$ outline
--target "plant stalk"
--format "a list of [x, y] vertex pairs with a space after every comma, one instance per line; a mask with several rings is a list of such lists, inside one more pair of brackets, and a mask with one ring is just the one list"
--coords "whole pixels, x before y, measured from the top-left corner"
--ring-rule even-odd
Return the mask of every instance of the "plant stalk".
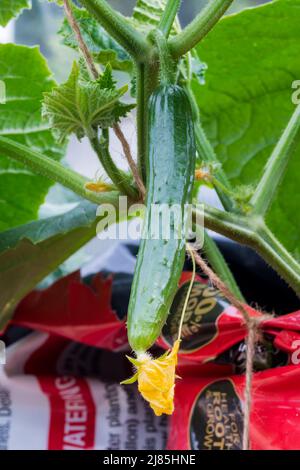
[[192, 22], [179, 34], [169, 40], [170, 50], [174, 58], [179, 58], [195, 47], [207, 34], [223, 15], [228, 8], [232, 4], [233, 0], [210, 0], [208, 4], [202, 10]]
[[231, 239], [252, 248], [265, 259], [282, 278], [291, 286], [298, 296], [300, 296], [300, 266], [272, 234], [271, 237], [269, 230], [265, 225], [263, 219], [259, 218], [258, 222], [254, 219], [243, 216], [232, 214], [207, 206], [206, 205], [204, 210], [198, 209], [194, 211], [198, 212], [200, 217], [204, 217], [206, 227]]
[[295, 110], [291, 118], [280, 139], [274, 149], [264, 169], [262, 177], [250, 202], [253, 207], [253, 213], [263, 216], [266, 214], [277, 192], [279, 186], [286, 171], [288, 163], [293, 152], [294, 145], [299, 132], [300, 124], [300, 105], [298, 105]]
[[163, 34], [166, 38], [168, 38], [170, 34], [176, 16], [181, 4], [181, 0], [168, 0], [168, 2], [166, 6], [163, 14], [160, 21], [158, 28]]
[[175, 62], [170, 53], [167, 40], [163, 34], [160, 30], [155, 30], [151, 35], [151, 37], [157, 46], [159, 59], [160, 83], [163, 85], [175, 84], [176, 74]]
[[81, 4], [91, 13], [107, 32], [123, 47], [128, 51], [128, 53], [138, 61], [144, 61], [150, 51], [150, 47], [145, 37], [134, 28], [121, 14], [116, 11], [104, 0], [81, 0]]
[[210, 237], [205, 230], [204, 237], [204, 245], [203, 249], [208, 260], [213, 269], [218, 275], [221, 279], [230, 289], [237, 299], [243, 302], [246, 302], [235, 280], [233, 275], [226, 262], [222, 254], [214, 240]]
[[196, 146], [198, 153], [201, 159], [207, 164], [214, 166], [213, 170], [213, 174], [216, 180], [220, 182], [227, 191], [223, 191], [221, 187], [216, 184], [214, 187], [218, 195], [223, 206], [226, 211], [234, 211], [236, 205], [233, 199], [228, 194], [233, 191], [230, 183], [216, 155], [214, 150], [203, 129], [199, 120], [195, 125]]
[[101, 193], [95, 193], [86, 189], [84, 185], [90, 181], [86, 178], [70, 169], [65, 167], [58, 162], [36, 151], [34, 151], [23, 145], [0, 135], [0, 153], [23, 164], [35, 173], [50, 179], [61, 184], [80, 196], [96, 204], [109, 203], [116, 205], [118, 204], [119, 193], [116, 191]]
[[124, 172], [117, 167], [113, 160], [109, 151], [109, 132], [107, 128], [102, 131], [102, 136], [100, 139], [97, 137], [90, 139], [90, 142], [92, 147], [96, 153], [105, 171], [119, 191], [127, 196], [132, 199], [138, 199], [138, 192], [132, 183], [131, 178]]
[[227, 191], [223, 191], [221, 187], [215, 184], [215, 189], [221, 201], [223, 206], [226, 211], [234, 211], [236, 205], [234, 200], [230, 196], [232, 189], [231, 185], [216, 155], [214, 150], [203, 129], [201, 123], [199, 109], [193, 92], [189, 83], [185, 83], [185, 88], [189, 97], [192, 109], [193, 115], [197, 151], [201, 160], [206, 163], [214, 166], [214, 176]]

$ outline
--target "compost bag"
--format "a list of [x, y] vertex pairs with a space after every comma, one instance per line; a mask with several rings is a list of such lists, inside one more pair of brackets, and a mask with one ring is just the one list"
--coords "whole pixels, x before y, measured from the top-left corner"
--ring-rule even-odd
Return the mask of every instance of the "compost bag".
[[121, 356], [94, 348], [66, 340], [60, 337], [37, 332], [30, 334], [7, 349], [7, 364], [0, 367], [0, 450], [134, 450], [138, 449], [152, 450], [165, 448], [168, 430], [168, 419], [164, 417], [155, 417], [134, 386], [122, 387], [118, 381], [127, 374], [124, 362]]
[[[165, 417], [155, 417], [149, 406], [140, 396], [135, 385], [124, 387], [119, 383], [131, 374], [124, 352], [129, 351], [126, 328], [126, 314], [132, 278], [130, 274], [105, 272], [82, 279], [78, 272], [61, 279], [47, 289], [32, 292], [20, 302], [6, 334], [17, 325], [38, 331], [30, 334], [8, 348], [6, 365], [0, 369], [0, 449], [109, 449], [113, 450], [158, 449], [214, 449], [241, 449], [242, 438], [245, 379], [244, 373], [247, 332], [242, 314], [202, 277], [197, 275], [190, 298], [185, 318], [177, 372], [181, 379], [177, 380], [175, 390], [175, 411], [170, 421]], [[254, 374], [252, 394], [252, 410], [250, 424], [251, 449], [300, 449], [299, 399], [298, 386], [300, 375], [298, 352], [300, 341], [300, 311], [291, 314], [262, 321], [254, 359], [254, 370], [264, 370]], [[178, 322], [192, 273], [183, 271], [169, 316], [156, 347], [167, 349], [171, 347], [178, 331]], [[247, 306], [249, 314], [258, 317], [262, 313]], [[162, 353], [158, 350], [153, 350], [154, 357]]]
[[[82, 280], [78, 271], [59, 280], [47, 289], [34, 291], [22, 300], [16, 310], [12, 323], [51, 334], [55, 334], [85, 344], [114, 351], [129, 351], [126, 327], [126, 316], [132, 276], [127, 274], [100, 273]], [[246, 348], [245, 341], [247, 330], [242, 313], [225, 299], [220, 292], [210, 285], [207, 280], [197, 275], [189, 300], [184, 320], [179, 355], [179, 364], [193, 362], [202, 364], [211, 361], [232, 365], [232, 373], [243, 373], [245, 368]], [[259, 370], [286, 365], [291, 361], [291, 356], [300, 346], [300, 310], [290, 314], [265, 320], [260, 323], [260, 339], [257, 343], [253, 369]], [[170, 349], [177, 337], [180, 318], [192, 272], [184, 271], [181, 276], [177, 291], [167, 320], [157, 344], [164, 349]], [[257, 317], [262, 315], [260, 311], [245, 305], [249, 315]]]
[[[245, 388], [245, 375], [212, 376], [202, 377], [200, 367], [198, 377], [188, 378], [177, 383], [175, 397], [175, 411], [171, 418], [168, 446], [169, 450], [242, 450], [244, 396]], [[292, 365], [259, 372], [254, 374], [252, 390], [252, 409], [250, 419], [250, 450], [298, 450], [300, 446], [300, 422], [299, 417], [300, 409], [299, 390], [300, 370], [299, 366]]]

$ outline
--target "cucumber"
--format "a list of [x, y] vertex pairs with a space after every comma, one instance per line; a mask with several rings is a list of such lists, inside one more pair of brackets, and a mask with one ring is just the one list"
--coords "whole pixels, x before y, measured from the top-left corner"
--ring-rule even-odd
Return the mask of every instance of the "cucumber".
[[[183, 234], [179, 240], [174, 236], [178, 226], [175, 218], [171, 217], [169, 227], [171, 237], [165, 240], [161, 235], [158, 239], [151, 239], [151, 222], [154, 218], [154, 205], [179, 206], [180, 214], [184, 216], [186, 204], [191, 202], [194, 177], [196, 152], [193, 121], [190, 103], [185, 91], [181, 87], [172, 84], [160, 86], [151, 96], [149, 102], [149, 151], [147, 165], [147, 196], [146, 203], [147, 209], [144, 222], [143, 236], [139, 250], [129, 304], [127, 325], [129, 342], [133, 350], [137, 353], [143, 352], [150, 348], [159, 336], [168, 315], [178, 284], [183, 267], [185, 256], [185, 239]], [[186, 220], [181, 228], [185, 234]]]

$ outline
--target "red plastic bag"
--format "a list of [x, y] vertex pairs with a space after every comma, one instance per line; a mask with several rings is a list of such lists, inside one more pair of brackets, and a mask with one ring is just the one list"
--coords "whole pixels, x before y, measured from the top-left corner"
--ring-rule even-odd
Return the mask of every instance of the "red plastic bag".
[[[113, 276], [105, 277], [98, 273], [92, 280], [91, 285], [82, 283], [79, 272], [70, 275], [58, 281], [48, 289], [31, 293], [21, 301], [16, 310], [12, 323], [53, 334], [90, 345], [115, 351], [129, 349], [128, 345], [125, 319], [120, 321], [111, 306]], [[247, 331], [242, 314], [223, 297], [220, 293], [197, 275], [188, 304], [182, 332], [182, 339], [179, 355], [181, 365], [187, 362], [205, 363], [215, 359], [245, 339]], [[300, 344], [300, 311], [263, 321], [260, 326], [263, 334], [268, 335], [273, 354], [277, 348], [290, 356]], [[179, 323], [191, 276], [191, 272], [183, 272], [168, 318], [157, 344], [164, 349], [169, 349], [177, 338]], [[260, 316], [260, 312], [245, 305], [249, 315]], [[271, 360], [271, 368], [277, 362]], [[235, 360], [230, 358], [226, 361], [231, 362]], [[281, 360], [278, 365], [283, 365]]]
[[121, 350], [127, 347], [127, 335], [125, 322], [119, 320], [111, 305], [111, 296], [112, 276], [104, 278], [100, 273], [94, 276], [90, 285], [84, 284], [81, 280], [79, 271], [59, 280], [46, 290], [34, 291], [25, 297], [18, 306], [11, 323], [36, 330], [57, 335], [92, 346], [99, 347], [114, 351]]
[[[247, 335], [247, 330], [242, 313], [225, 299], [219, 291], [212, 287], [197, 275], [189, 300], [182, 329], [182, 339], [179, 354], [181, 362], [190, 362], [205, 363], [213, 360], [245, 339]], [[292, 354], [300, 343], [300, 311], [263, 321], [260, 325], [262, 333], [269, 336], [271, 340], [273, 351], [277, 348], [288, 354]], [[171, 348], [177, 338], [179, 324], [183, 306], [190, 283], [191, 273], [183, 272], [178, 289], [176, 294], [166, 323], [157, 344], [165, 349]], [[250, 316], [257, 317], [261, 316], [260, 312], [245, 304], [245, 308]]]
[[[171, 450], [237, 450], [242, 448], [244, 395], [245, 383], [245, 376], [215, 376], [188, 378], [177, 382], [175, 396], [175, 411], [171, 418], [169, 437], [167, 448]], [[300, 397], [299, 393], [300, 373], [300, 366], [287, 366], [261, 372], [254, 374], [252, 392], [252, 407], [250, 423], [250, 450], [300, 450]]]

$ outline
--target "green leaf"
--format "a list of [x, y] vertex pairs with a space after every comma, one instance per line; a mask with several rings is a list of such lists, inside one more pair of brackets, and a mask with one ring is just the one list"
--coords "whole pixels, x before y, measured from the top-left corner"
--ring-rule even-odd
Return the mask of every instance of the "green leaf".
[[[4, 82], [6, 91], [6, 104], [0, 104], [0, 134], [14, 140], [57, 160], [63, 156], [64, 148], [56, 144], [47, 123], [41, 119], [41, 104], [43, 92], [51, 90], [55, 84], [51, 77], [51, 73], [44, 58], [36, 47], [32, 48], [10, 44], [0, 45], [0, 80]], [[25, 223], [37, 217], [39, 207], [43, 202], [48, 190], [52, 183], [45, 178], [34, 175], [21, 164], [17, 164], [0, 153], [0, 231]]]
[[18, 302], [28, 293], [43, 279], [80, 248], [96, 235], [96, 212], [97, 206], [89, 202], [84, 201], [68, 212], [64, 214], [33, 222], [2, 233], [0, 239], [0, 331], [5, 326], [11, 317]]
[[6, 26], [10, 20], [19, 14], [23, 9], [27, 8], [31, 8], [31, 1], [29, 0], [1, 0], [0, 9], [0, 26]]
[[[300, 0], [278, 0], [260, 7], [246, 10], [238, 14], [224, 18], [202, 42], [197, 49], [200, 57], [208, 66], [205, 86], [194, 80], [193, 87], [199, 106], [203, 124], [227, 175], [234, 185], [256, 185], [261, 176], [266, 162], [294, 110], [292, 99], [292, 81], [299, 79], [300, 29]], [[294, 153], [285, 177], [279, 190], [276, 199], [267, 216], [267, 221], [271, 229], [288, 250], [295, 254], [299, 253], [300, 241], [300, 192], [300, 173], [299, 168], [300, 142]]]
[[99, 83], [100, 88], [105, 89], [110, 89], [115, 90], [116, 88], [116, 81], [113, 77], [112, 72], [112, 68], [110, 64], [109, 63], [106, 67], [106, 68], [102, 75], [100, 76], [98, 81]]
[[[93, 56], [95, 61], [106, 66], [109, 62], [113, 69], [131, 73], [133, 70], [133, 63], [130, 57], [124, 49], [112, 38], [108, 34], [86, 10], [73, 6], [73, 14], [79, 26], [84, 40]], [[65, 18], [59, 32], [63, 38], [63, 43], [73, 49], [78, 50], [78, 44], [73, 32], [66, 18]]]
[[114, 88], [102, 88], [101, 81], [104, 83], [108, 78], [101, 76], [98, 80], [94, 81], [87, 78], [85, 72], [83, 75], [79, 66], [75, 61], [70, 76], [66, 83], [57, 87], [52, 92], [44, 94], [43, 112], [43, 116], [48, 118], [55, 136], [60, 143], [64, 142], [68, 135], [75, 133], [79, 140], [85, 136], [92, 138], [96, 135], [97, 127], [104, 128], [112, 127], [116, 123], [131, 110], [134, 106], [121, 103], [119, 99], [127, 90], [127, 85], [118, 90]]

